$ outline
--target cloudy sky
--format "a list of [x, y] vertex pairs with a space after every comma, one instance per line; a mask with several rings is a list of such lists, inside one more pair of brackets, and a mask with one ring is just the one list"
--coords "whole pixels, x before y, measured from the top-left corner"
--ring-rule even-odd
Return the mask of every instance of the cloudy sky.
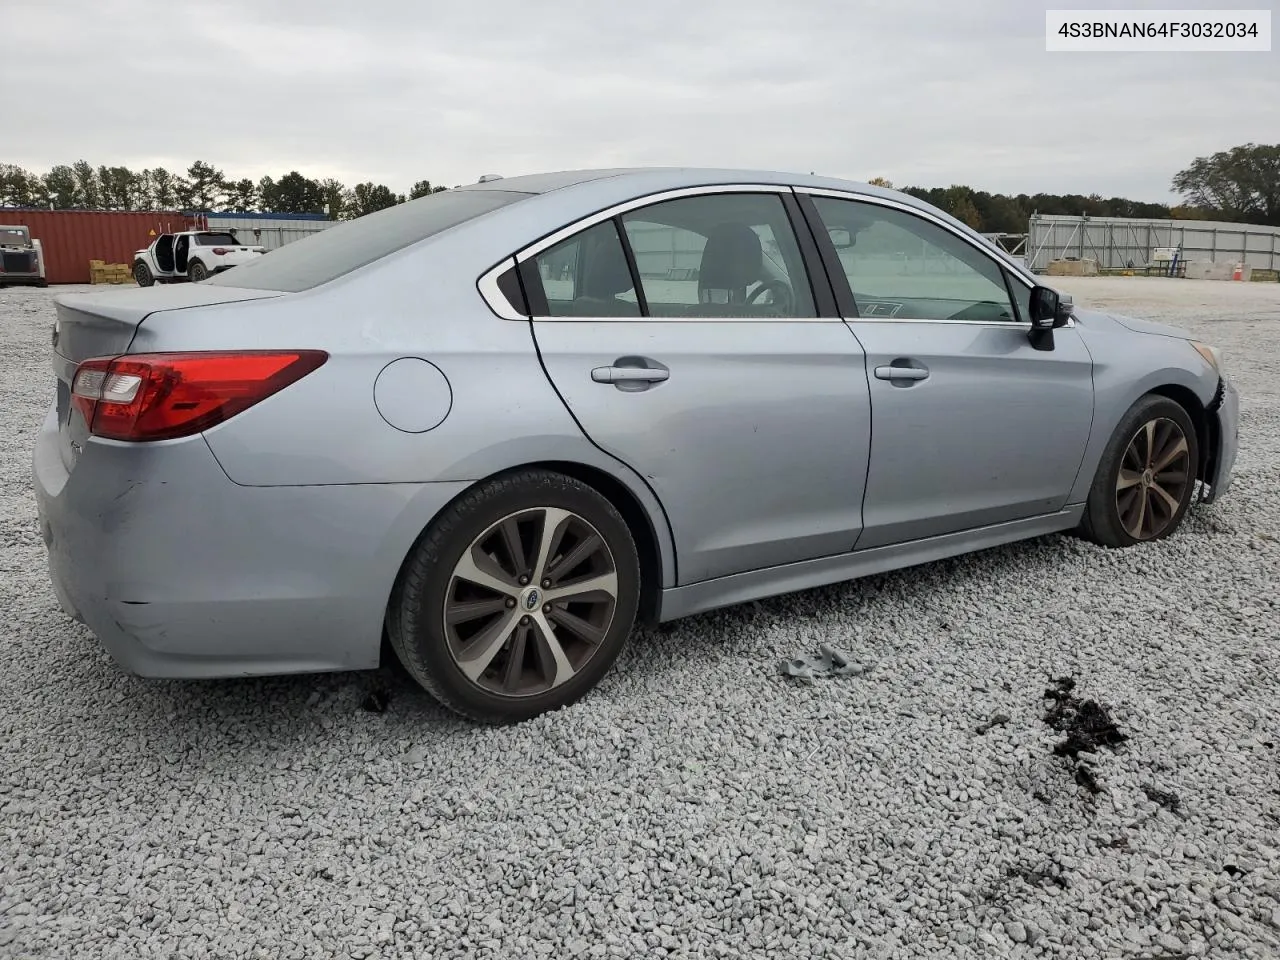
[[[1000, 0], [470, 0], [464, 4], [413, 0], [0, 0], [5, 41], [0, 59], [0, 160], [38, 170], [73, 161], [180, 169], [201, 158], [235, 177], [275, 176], [294, 168], [314, 178], [383, 182], [400, 192], [420, 178], [452, 186], [490, 172], [510, 175], [547, 169], [642, 164], [762, 167], [926, 186], [961, 183], [1000, 192], [1082, 192], [1164, 202], [1171, 176], [1195, 157], [1246, 142], [1275, 142], [1280, 98], [1280, 52], [1197, 54], [1046, 53], [1043, 3]], [[1275, 0], [1228, 3], [1199, 0], [1198, 8], [1267, 7]], [[1058, 0], [1055, 9], [1090, 5]]]

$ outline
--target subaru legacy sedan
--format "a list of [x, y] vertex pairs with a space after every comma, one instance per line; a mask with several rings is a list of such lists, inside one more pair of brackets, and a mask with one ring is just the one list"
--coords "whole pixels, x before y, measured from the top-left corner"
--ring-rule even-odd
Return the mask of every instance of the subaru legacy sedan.
[[761, 172], [630, 168], [484, 179], [335, 226], [198, 284], [59, 296], [52, 339], [57, 396], [37, 437], [33, 480], [56, 593], [65, 610], [88, 625], [122, 668], [147, 677], [200, 678], [376, 668], [385, 648], [440, 702], [479, 721], [514, 721], [574, 702], [602, 679], [637, 621], [650, 623], [1064, 530], [1107, 547], [1136, 547], [1174, 533], [1191, 505], [1227, 491], [1237, 448], [1237, 396], [1215, 348], [1167, 326], [1080, 309], [960, 222], [902, 193], [835, 179]]

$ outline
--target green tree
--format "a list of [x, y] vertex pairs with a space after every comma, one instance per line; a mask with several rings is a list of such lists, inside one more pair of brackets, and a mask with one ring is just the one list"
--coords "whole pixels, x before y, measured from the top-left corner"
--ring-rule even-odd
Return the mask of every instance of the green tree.
[[291, 171], [276, 181], [264, 177], [260, 184], [263, 209], [268, 212], [293, 213], [322, 213], [325, 200], [323, 191], [319, 183], [303, 176], [298, 171]]
[[177, 178], [165, 168], [158, 167], [153, 169], [144, 170], [141, 176], [143, 181], [145, 198], [147, 203], [152, 209], [161, 210], [171, 210], [178, 206], [177, 185]]
[[55, 165], [42, 179], [45, 193], [49, 204], [56, 209], [71, 209], [81, 205], [83, 200], [74, 170], [68, 165]]
[[869, 185], [875, 186], [887, 189], [894, 189], [892, 182], [883, 177], [877, 176], [868, 181]]
[[1227, 220], [1280, 226], [1280, 144], [1262, 145], [1249, 143], [1194, 160], [1173, 178], [1172, 187], [1193, 206], [1219, 211]]
[[95, 168], [86, 161], [81, 159], [71, 166], [76, 184], [76, 191], [77, 205], [86, 209], [97, 210], [102, 208], [102, 191]]
[[43, 193], [42, 185], [38, 176], [16, 165], [0, 163], [0, 207], [28, 207], [38, 205]]
[[140, 176], [124, 166], [99, 166], [97, 173], [102, 192], [102, 205], [105, 209], [116, 210], [135, 210], [145, 205], [143, 184]]
[[335, 179], [329, 178], [318, 182], [323, 196], [323, 202], [328, 208], [327, 215], [330, 220], [341, 220], [347, 204], [347, 191], [343, 184]]
[[405, 198], [401, 195], [395, 195], [386, 185], [364, 182], [353, 187], [348, 198], [347, 209], [348, 218], [352, 219], [404, 202]]
[[232, 211], [251, 212], [257, 209], [259, 192], [256, 184], [250, 179], [244, 178], [227, 184], [225, 191], [226, 206]]
[[442, 186], [432, 186], [429, 180], [421, 180], [414, 183], [408, 196], [410, 200], [422, 197], [447, 190], [449, 188]]
[[204, 161], [196, 161], [187, 169], [188, 201], [184, 206], [204, 212], [208, 212], [221, 205], [225, 192], [225, 179], [223, 173]]

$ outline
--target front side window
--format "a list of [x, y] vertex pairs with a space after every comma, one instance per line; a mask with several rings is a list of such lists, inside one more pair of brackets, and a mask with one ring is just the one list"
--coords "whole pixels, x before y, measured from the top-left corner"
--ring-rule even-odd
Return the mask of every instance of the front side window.
[[721, 194], [696, 196], [664, 201], [624, 214], [621, 219], [635, 262], [650, 317], [704, 318], [791, 318], [816, 316], [812, 293], [785, 206], [777, 195], [763, 193]]
[[813, 203], [835, 246], [860, 318], [997, 321], [1015, 321], [1017, 317], [1001, 266], [950, 231], [908, 212], [859, 201], [813, 196]]

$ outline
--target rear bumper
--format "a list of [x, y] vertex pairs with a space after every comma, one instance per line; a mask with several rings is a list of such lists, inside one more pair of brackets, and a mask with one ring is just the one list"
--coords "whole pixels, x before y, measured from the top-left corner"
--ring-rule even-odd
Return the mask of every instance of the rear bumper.
[[1208, 412], [1213, 420], [1211, 434], [1213, 438], [1213, 454], [1206, 479], [1207, 489], [1203, 497], [1203, 502], [1213, 502], [1228, 490], [1231, 482], [1238, 450], [1239, 398], [1237, 389], [1231, 381], [1223, 376], [1213, 403]]
[[142, 676], [183, 678], [236, 676], [374, 668], [378, 664], [385, 605], [401, 563], [421, 530], [466, 484], [375, 484], [290, 487], [242, 487], [230, 482], [201, 437], [159, 444], [121, 444], [90, 440], [70, 474], [60, 457], [55, 415], [52, 411], [39, 431], [33, 462], [35, 495], [55, 593], [66, 612], [85, 623], [122, 668]]

